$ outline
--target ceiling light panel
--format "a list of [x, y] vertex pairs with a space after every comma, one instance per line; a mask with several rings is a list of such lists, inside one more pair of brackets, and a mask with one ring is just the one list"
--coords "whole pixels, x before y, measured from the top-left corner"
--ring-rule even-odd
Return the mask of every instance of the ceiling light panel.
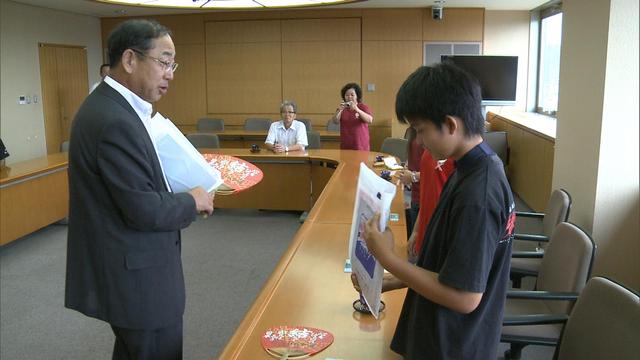
[[359, 1], [357, 0], [194, 0], [103, 0], [94, 0], [99, 2], [135, 6], [174, 8], [191, 8], [214, 9], [236, 9], [245, 8], [296, 7], [325, 5], [334, 5], [344, 3], [349, 3]]

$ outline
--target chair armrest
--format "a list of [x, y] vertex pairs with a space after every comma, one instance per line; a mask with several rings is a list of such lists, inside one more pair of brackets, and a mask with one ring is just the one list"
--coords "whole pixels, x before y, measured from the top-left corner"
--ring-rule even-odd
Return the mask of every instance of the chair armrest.
[[544, 235], [524, 234], [519, 234], [515, 233], [513, 239], [516, 240], [532, 241], [539, 242], [549, 242], [549, 237], [548, 237]]
[[515, 251], [513, 252], [512, 253], [512, 258], [542, 258], [544, 254], [544, 252], [532, 251]]
[[522, 315], [504, 316], [503, 321], [503, 326], [535, 325], [554, 324], [559, 324], [566, 323], [568, 319], [568, 315], [562, 314], [534, 314], [530, 315]]
[[539, 291], [513, 290], [507, 290], [507, 299], [528, 299], [551, 300], [577, 300], [579, 294], [571, 292], [561, 292]]
[[535, 218], [543, 218], [545, 214], [544, 213], [528, 212], [524, 212], [516, 211], [516, 216], [522, 217]]

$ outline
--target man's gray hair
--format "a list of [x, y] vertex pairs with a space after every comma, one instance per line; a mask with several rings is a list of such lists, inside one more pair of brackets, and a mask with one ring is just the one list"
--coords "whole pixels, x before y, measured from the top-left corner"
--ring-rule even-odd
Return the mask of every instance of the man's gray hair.
[[291, 106], [295, 114], [296, 112], [297, 114], [297, 104], [294, 102], [296, 101], [288, 100], [284, 100], [280, 106], [280, 112], [282, 112], [286, 106]]

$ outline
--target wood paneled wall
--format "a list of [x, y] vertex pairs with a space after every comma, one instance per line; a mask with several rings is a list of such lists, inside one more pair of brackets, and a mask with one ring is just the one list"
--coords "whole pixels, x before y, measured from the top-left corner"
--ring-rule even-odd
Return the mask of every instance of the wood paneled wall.
[[[370, 129], [372, 149], [378, 149], [386, 136], [402, 137], [406, 128], [395, 120], [395, 93], [406, 77], [423, 63], [423, 41], [482, 41], [484, 33], [484, 9], [446, 8], [443, 21], [432, 21], [430, 8], [408, 9], [289, 10], [284, 11], [228, 12], [159, 16], [153, 18], [172, 29], [179, 67], [169, 92], [157, 105], [158, 110], [169, 117], [185, 131], [192, 131], [199, 117], [222, 117], [229, 128], [240, 128], [247, 117], [267, 117], [275, 120], [279, 118], [279, 103], [285, 99], [295, 100], [299, 106], [298, 117], [310, 119], [315, 129], [324, 128], [340, 100], [340, 88], [347, 82], [355, 81], [362, 85], [364, 102], [374, 110], [374, 122]], [[110, 32], [123, 18], [102, 18], [103, 48]], [[367, 91], [367, 84], [375, 85], [375, 91]]]

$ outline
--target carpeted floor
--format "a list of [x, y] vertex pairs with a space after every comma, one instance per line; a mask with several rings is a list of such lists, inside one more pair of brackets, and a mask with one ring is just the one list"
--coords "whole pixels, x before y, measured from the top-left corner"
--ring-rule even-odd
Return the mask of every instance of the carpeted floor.
[[[183, 261], [187, 293], [187, 305], [184, 318], [184, 359], [214, 359], [223, 348], [273, 269], [299, 227], [299, 213], [249, 210], [217, 210], [211, 218], [200, 219], [183, 231]], [[3, 247], [0, 253], [0, 359], [110, 359], [113, 345], [113, 333], [108, 325], [63, 307], [67, 226], [52, 225]]]

